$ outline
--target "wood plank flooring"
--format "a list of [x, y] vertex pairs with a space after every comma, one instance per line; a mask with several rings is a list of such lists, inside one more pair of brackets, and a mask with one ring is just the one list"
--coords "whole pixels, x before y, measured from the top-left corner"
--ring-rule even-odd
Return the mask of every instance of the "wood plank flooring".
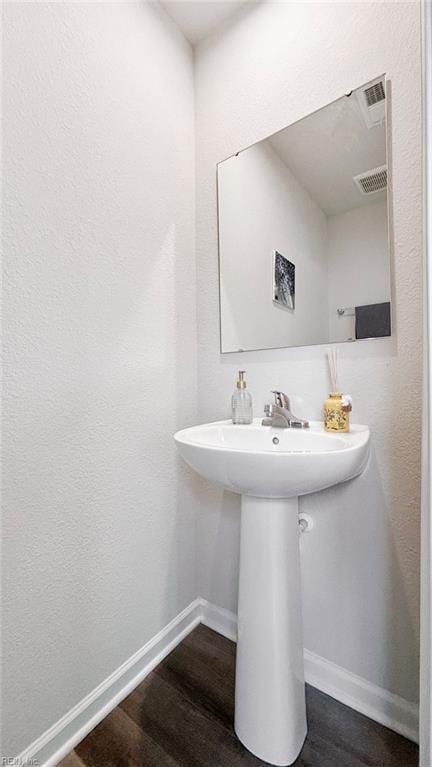
[[[109, 715], [61, 762], [60, 767], [259, 767], [266, 764], [248, 752], [237, 739], [233, 730], [234, 696], [235, 645], [206, 627], [199, 626]], [[294, 767], [416, 767], [418, 763], [418, 749], [414, 744], [311, 687], [307, 687], [308, 737]]]

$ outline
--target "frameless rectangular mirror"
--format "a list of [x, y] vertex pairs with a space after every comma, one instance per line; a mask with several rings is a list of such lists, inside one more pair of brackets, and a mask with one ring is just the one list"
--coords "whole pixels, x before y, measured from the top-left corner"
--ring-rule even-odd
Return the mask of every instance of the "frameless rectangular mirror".
[[217, 167], [221, 333], [221, 352], [231, 352], [347, 341], [390, 335], [390, 267], [388, 223], [386, 128], [386, 76], [380, 77], [290, 126], [219, 163]]

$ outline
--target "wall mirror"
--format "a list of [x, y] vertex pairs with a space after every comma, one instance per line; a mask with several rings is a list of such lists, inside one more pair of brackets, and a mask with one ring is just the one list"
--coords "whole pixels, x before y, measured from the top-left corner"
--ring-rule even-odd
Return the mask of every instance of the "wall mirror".
[[221, 344], [221, 352], [231, 352], [347, 341], [390, 335], [390, 264], [388, 225], [386, 126], [386, 76], [380, 76], [307, 117], [219, 163], [217, 167]]

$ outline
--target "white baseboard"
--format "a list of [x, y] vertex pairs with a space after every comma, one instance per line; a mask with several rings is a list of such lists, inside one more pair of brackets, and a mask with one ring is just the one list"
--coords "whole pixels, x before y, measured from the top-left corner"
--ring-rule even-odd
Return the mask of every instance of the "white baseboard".
[[305, 678], [307, 683], [357, 711], [411, 740], [418, 743], [418, 731], [419, 709], [418, 705], [388, 691], [309, 651], [304, 650]]
[[[418, 743], [418, 720], [419, 716], [418, 705], [408, 701], [394, 694], [305, 649], [304, 653], [305, 669], [305, 678], [307, 683], [346, 705], [413, 741]], [[202, 611], [201, 622], [229, 639], [236, 641], [237, 633], [237, 619], [234, 613], [214, 605], [201, 599]]]
[[211, 603], [204, 599], [201, 599], [201, 623], [234, 642], [237, 642], [237, 618], [236, 614], [224, 608], [219, 607]]
[[[44, 767], [54, 767], [106, 716], [201, 622], [234, 642], [237, 637], [237, 616], [233, 613], [198, 597], [164, 628], [75, 706], [20, 754], [16, 758], [16, 764], [36, 763]], [[305, 649], [305, 678], [308, 683], [339, 701], [412, 740], [418, 743], [418, 706], [399, 697], [310, 652]]]
[[25, 765], [35, 763], [45, 767], [54, 767], [104, 718], [129, 694], [140, 684], [143, 680], [201, 621], [201, 599], [196, 599], [177, 616], [164, 628], [120, 666], [98, 686], [19, 755], [15, 763]]

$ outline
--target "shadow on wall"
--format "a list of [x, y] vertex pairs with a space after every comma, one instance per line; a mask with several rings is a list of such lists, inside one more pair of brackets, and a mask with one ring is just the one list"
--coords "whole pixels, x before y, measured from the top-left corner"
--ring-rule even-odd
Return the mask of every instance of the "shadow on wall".
[[[147, 386], [152, 394], [145, 406], [141, 450], [143, 476], [154, 479], [143, 491], [143, 499], [152, 507], [151, 518], [156, 513], [163, 521], [163, 541], [159, 530], [147, 525], [146, 535], [147, 547], [156, 551], [163, 545], [168, 555], [158, 576], [157, 587], [163, 596], [158, 603], [158, 624], [163, 627], [196, 597], [195, 538], [197, 493], [196, 488], [196, 475], [179, 459], [173, 436], [176, 431], [196, 422], [196, 322], [190, 307], [194, 305], [194, 283], [188, 266], [180, 255], [190, 248], [191, 232], [180, 231], [171, 224], [147, 272], [140, 299], [141, 327], [146, 328], [141, 342], [146, 363]], [[142, 601], [152, 598], [144, 580], [139, 586], [142, 592]], [[155, 311], [154, 296], [159, 296], [162, 302], [160, 312]], [[151, 431], [146, 430], [145, 423], [147, 417], [152, 425]], [[149, 512], [143, 507], [143, 518]], [[157, 495], [152, 494], [154, 485], [157, 489]]]
[[[161, 626], [169, 622], [179, 611], [179, 604], [184, 608], [198, 595], [197, 590], [196, 550], [197, 546], [196, 527], [197, 510], [199, 510], [199, 478], [180, 457], [173, 437], [175, 432], [198, 422], [197, 406], [197, 331], [195, 309], [196, 305], [194, 263], [187, 263], [180, 255], [186, 252], [194, 255], [193, 245], [194, 229], [189, 231], [177, 229], [174, 234], [170, 271], [166, 278], [171, 286], [171, 298], [174, 314], [172, 327], [174, 331], [171, 375], [173, 390], [168, 403], [156, 403], [156, 410], [167, 411], [168, 420], [161, 426], [160, 439], [166, 451], [172, 458], [176, 479], [174, 513], [172, 508], [168, 523], [169, 527], [168, 562], [164, 579], [166, 598], [163, 602], [164, 613], [161, 617]], [[175, 403], [175, 411], [170, 413], [169, 403]]]
[[223, 490], [211, 484], [202, 478], [199, 478], [199, 494], [202, 510], [198, 510], [197, 528], [199, 545], [197, 550], [199, 581], [198, 579], [199, 594], [207, 599], [212, 603], [237, 613], [238, 573], [240, 534], [240, 495]]
[[[418, 638], [410, 611], [402, 572], [399, 563], [391, 519], [383, 490], [373, 445], [370, 460], [363, 475], [346, 483], [300, 499], [300, 510], [313, 516], [314, 527], [312, 532], [301, 537], [301, 549], [305, 647], [373, 683], [414, 702], [418, 701]], [[369, 648], [369, 654], [364, 653], [365, 647]]]

